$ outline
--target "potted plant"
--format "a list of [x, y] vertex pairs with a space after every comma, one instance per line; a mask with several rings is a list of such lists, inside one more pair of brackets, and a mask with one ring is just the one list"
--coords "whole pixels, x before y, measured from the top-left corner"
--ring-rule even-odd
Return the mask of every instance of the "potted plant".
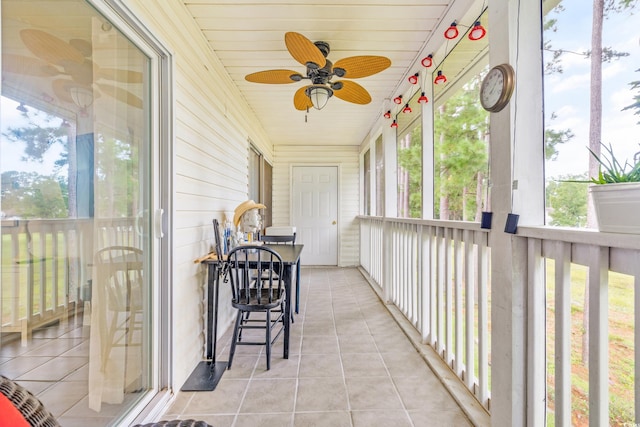
[[616, 157], [611, 146], [602, 145], [606, 153], [599, 156], [589, 148], [589, 150], [600, 165], [597, 177], [592, 177], [590, 181], [592, 184], [589, 188], [594, 204], [599, 230], [605, 232], [640, 234], [640, 152], [636, 153], [631, 163], [626, 159], [623, 165]]

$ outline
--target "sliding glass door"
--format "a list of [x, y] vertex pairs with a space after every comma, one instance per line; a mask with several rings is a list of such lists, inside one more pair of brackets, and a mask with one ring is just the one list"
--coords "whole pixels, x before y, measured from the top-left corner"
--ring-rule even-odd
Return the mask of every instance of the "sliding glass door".
[[150, 373], [153, 350], [151, 315], [153, 264], [151, 229], [153, 176], [150, 109], [151, 59], [86, 1], [2, 0], [2, 61], [0, 163], [1, 202], [0, 373], [18, 381], [34, 392], [59, 419], [62, 425], [107, 425], [133, 408], [155, 385]]

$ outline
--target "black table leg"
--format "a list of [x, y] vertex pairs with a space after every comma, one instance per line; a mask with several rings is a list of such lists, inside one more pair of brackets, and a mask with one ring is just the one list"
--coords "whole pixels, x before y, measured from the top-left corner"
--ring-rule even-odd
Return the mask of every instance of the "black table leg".
[[181, 389], [183, 391], [210, 391], [215, 389], [224, 372], [227, 368], [228, 362], [216, 362], [217, 338], [217, 326], [219, 294], [219, 275], [220, 273], [217, 262], [208, 262], [207, 313], [206, 338], [206, 360], [200, 362], [191, 374]]

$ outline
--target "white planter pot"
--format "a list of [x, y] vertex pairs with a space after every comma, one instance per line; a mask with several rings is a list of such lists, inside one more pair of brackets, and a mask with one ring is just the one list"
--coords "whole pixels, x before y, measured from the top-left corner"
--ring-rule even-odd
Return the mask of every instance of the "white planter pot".
[[623, 233], [632, 234], [640, 234], [640, 183], [620, 183], [616, 184], [590, 185], [589, 191], [592, 195], [598, 224], [598, 229], [603, 232]]

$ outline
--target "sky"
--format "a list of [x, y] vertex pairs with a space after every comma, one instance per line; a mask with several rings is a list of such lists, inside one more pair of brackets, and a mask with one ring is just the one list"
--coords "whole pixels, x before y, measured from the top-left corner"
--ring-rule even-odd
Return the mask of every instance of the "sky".
[[[603, 22], [603, 46], [609, 46], [618, 51], [627, 52], [631, 55], [603, 66], [603, 89], [602, 96], [603, 110], [602, 143], [611, 144], [619, 160], [633, 160], [633, 155], [640, 150], [640, 115], [634, 115], [634, 110], [620, 111], [626, 106], [633, 103], [633, 97], [638, 91], [631, 91], [630, 82], [640, 80], [640, 72], [634, 71], [640, 68], [640, 6], [636, 6], [635, 13], [614, 14]], [[562, 56], [563, 75], [548, 76], [545, 80], [545, 106], [547, 126], [551, 112], [555, 112], [558, 117], [550, 123], [553, 129], [571, 129], [575, 136], [572, 140], [558, 148], [559, 154], [557, 160], [545, 163], [547, 180], [567, 174], [577, 174], [586, 172], [588, 167], [589, 153], [587, 149], [589, 137], [589, 113], [590, 61], [578, 55], [566, 54]], [[583, 0], [562, 0], [565, 11], [554, 15], [558, 20], [558, 31], [551, 36], [552, 47], [577, 52], [583, 52], [590, 49], [592, 10], [592, 2]]]
[[[11, 170], [26, 172], [37, 172], [42, 175], [49, 175], [53, 174], [55, 169], [54, 162], [59, 159], [63, 148], [60, 144], [54, 144], [45, 154], [42, 162], [32, 161], [23, 161], [19, 160], [24, 156], [24, 148], [25, 144], [21, 142], [9, 142], [3, 134], [0, 138], [0, 171], [4, 172]], [[2, 134], [6, 133], [8, 127], [17, 128], [27, 126], [29, 122], [20, 111], [15, 109], [20, 105], [14, 101], [4, 97], [1, 97], [0, 111], [2, 111], [1, 120], [2, 118], [1, 128]], [[48, 126], [54, 126], [62, 121], [57, 119]], [[59, 169], [59, 173], [65, 172]], [[27, 106], [27, 110], [32, 108]]]

